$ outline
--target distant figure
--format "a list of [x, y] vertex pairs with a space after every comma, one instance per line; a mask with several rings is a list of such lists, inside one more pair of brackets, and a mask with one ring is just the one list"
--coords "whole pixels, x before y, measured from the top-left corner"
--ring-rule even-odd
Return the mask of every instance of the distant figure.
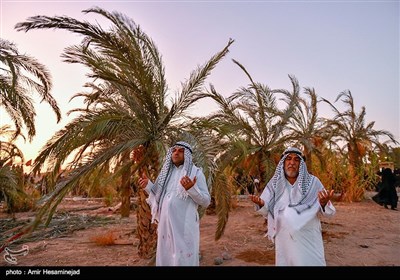
[[207, 207], [210, 203], [211, 198], [208, 190], [205, 176], [200, 168], [194, 165], [192, 161], [192, 148], [188, 143], [182, 142], [178, 142], [169, 149], [161, 171], [154, 184], [143, 174], [139, 180], [139, 184], [149, 195], [147, 201], [151, 208], [152, 222], [158, 223], [158, 236], [156, 256], [156, 266], [199, 266], [199, 248], [200, 238], [198, 206]]
[[383, 206], [388, 209], [388, 205], [390, 205], [392, 210], [397, 210], [398, 198], [396, 188], [396, 178], [391, 169], [389, 168], [385, 168], [379, 173], [381, 176], [380, 188], [378, 193], [374, 196], [371, 198], [378, 204]]
[[257, 192], [256, 187], [259, 182], [259, 180], [254, 176], [250, 175], [250, 181], [249, 179], [246, 183], [247, 187], [247, 190], [248, 194], [253, 195]]
[[259, 195], [261, 193], [260, 186], [260, 180], [257, 178], [255, 178], [253, 182], [254, 182], [254, 194]]
[[327, 191], [318, 178], [308, 173], [304, 157], [300, 150], [296, 148], [289, 148], [284, 151], [273, 176], [264, 189], [260, 197], [255, 195], [250, 195], [250, 198], [257, 206], [259, 213], [268, 219], [268, 228], [267, 235], [275, 244], [275, 257], [277, 266], [326, 266], [321, 228], [321, 224], [318, 215], [320, 213], [326, 216], [331, 216], [335, 214], [336, 210], [330, 200], [333, 195], [333, 190]]

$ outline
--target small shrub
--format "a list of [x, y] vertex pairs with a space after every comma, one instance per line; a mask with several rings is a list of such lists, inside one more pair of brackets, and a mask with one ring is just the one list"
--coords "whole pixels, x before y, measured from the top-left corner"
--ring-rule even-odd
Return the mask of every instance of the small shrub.
[[112, 232], [108, 232], [104, 234], [101, 234], [90, 237], [90, 241], [94, 242], [96, 245], [105, 246], [114, 245], [115, 243], [115, 234]]

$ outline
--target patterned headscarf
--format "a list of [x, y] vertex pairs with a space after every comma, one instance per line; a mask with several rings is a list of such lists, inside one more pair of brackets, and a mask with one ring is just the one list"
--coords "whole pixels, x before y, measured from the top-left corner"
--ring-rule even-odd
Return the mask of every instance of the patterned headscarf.
[[[173, 163], [171, 159], [174, 148], [179, 148], [184, 147], [184, 164], [185, 175], [189, 176], [191, 172], [193, 166], [192, 155], [192, 149], [190, 145], [185, 142], [181, 141], [171, 147], [168, 151], [162, 168], [151, 190], [155, 197], [156, 207], [153, 207], [159, 212], [161, 208], [162, 203], [166, 190], [166, 183], [171, 173]], [[186, 198], [187, 194], [182, 187], [178, 192], [178, 196], [182, 198]]]
[[299, 173], [297, 178], [298, 184], [301, 190], [302, 195], [301, 199], [297, 203], [293, 203], [288, 206], [293, 207], [299, 214], [305, 210], [311, 208], [318, 196], [317, 194], [318, 190], [317, 188], [311, 188], [314, 176], [308, 173], [307, 169], [302, 152], [298, 148], [290, 147], [284, 151], [275, 171], [274, 175], [271, 179], [267, 186], [267, 187], [272, 195], [270, 201], [267, 202], [268, 210], [274, 219], [274, 209], [276, 205], [281, 198], [285, 190], [286, 185], [286, 181], [284, 168], [284, 164], [285, 160], [289, 154], [293, 153], [297, 155], [300, 159]]

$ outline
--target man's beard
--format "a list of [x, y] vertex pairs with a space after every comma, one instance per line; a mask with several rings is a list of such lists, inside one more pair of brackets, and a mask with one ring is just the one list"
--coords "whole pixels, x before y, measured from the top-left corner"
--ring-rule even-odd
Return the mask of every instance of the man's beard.
[[297, 178], [299, 173], [297, 172], [299, 171], [289, 170], [285, 170], [285, 173], [286, 177], [293, 178]]

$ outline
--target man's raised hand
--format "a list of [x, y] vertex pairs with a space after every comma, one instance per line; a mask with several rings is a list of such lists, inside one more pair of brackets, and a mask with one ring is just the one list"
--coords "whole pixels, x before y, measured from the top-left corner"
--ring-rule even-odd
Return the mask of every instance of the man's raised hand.
[[145, 173], [144, 171], [138, 181], [140, 187], [144, 189], [147, 185], [149, 180], [146, 174]]

